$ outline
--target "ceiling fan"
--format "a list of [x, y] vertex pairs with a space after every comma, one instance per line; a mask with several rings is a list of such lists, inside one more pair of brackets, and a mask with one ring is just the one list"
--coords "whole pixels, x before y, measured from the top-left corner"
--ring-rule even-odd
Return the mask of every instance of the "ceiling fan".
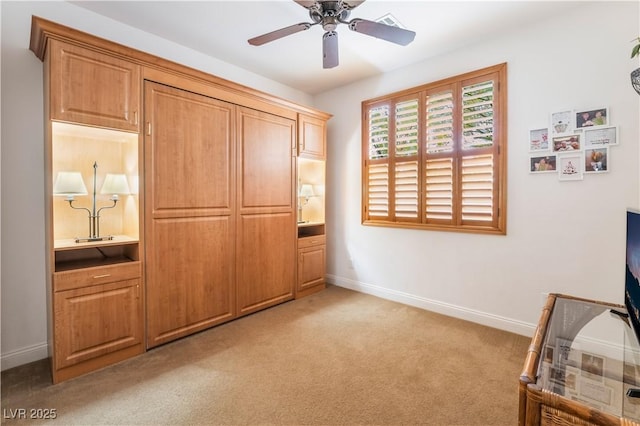
[[335, 30], [339, 24], [346, 24], [350, 30], [402, 45], [407, 45], [414, 40], [415, 32], [390, 25], [358, 18], [348, 20], [350, 12], [366, 0], [331, 1], [327, 0], [306, 1], [302, 0], [293, 0], [298, 4], [308, 9], [312, 22], [304, 22], [286, 27], [249, 39], [249, 44], [257, 46], [306, 30], [319, 23], [325, 31], [323, 38], [323, 68], [332, 68], [338, 65], [338, 34]]

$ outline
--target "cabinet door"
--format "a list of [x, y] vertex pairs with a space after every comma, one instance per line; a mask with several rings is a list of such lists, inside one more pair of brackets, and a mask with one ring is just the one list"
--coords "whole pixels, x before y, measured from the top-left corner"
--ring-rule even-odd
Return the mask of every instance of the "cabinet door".
[[326, 121], [300, 113], [298, 120], [299, 154], [302, 157], [317, 159], [325, 159], [326, 155]]
[[55, 368], [60, 369], [109, 354], [141, 343], [143, 333], [141, 320], [142, 304], [140, 296], [140, 279], [132, 279], [123, 281], [54, 293]]
[[234, 106], [202, 95], [146, 81], [145, 86], [145, 199], [145, 243], [147, 314], [147, 347], [153, 347], [223, 322], [235, 316], [234, 265], [235, 260], [234, 175]]
[[318, 286], [323, 286], [325, 281], [325, 258], [326, 246], [323, 244], [298, 249], [298, 292], [302, 292], [311, 288]]
[[138, 128], [140, 97], [140, 66], [121, 59], [55, 40], [51, 40], [50, 59], [50, 112], [52, 120], [57, 120], [136, 132]]
[[238, 144], [238, 196], [239, 212], [237, 242], [237, 289], [239, 314], [246, 314], [293, 298], [295, 283], [295, 249], [296, 229], [295, 190], [295, 121], [273, 115], [244, 108], [239, 108], [237, 124]]

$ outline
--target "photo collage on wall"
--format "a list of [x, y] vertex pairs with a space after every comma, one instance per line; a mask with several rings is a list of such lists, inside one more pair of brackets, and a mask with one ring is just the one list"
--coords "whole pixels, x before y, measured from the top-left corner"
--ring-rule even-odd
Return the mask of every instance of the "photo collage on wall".
[[560, 181], [582, 180], [585, 174], [596, 174], [608, 172], [610, 168], [609, 148], [619, 143], [617, 126], [612, 125], [608, 107], [602, 107], [593, 109], [567, 110], [556, 112], [550, 114], [549, 127], [529, 130], [529, 167], [530, 173], [556, 173]]

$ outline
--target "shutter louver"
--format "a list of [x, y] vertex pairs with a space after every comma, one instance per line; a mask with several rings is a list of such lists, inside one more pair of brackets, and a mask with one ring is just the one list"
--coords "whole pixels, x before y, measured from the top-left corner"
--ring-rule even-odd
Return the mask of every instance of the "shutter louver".
[[369, 217], [387, 217], [389, 213], [389, 168], [388, 164], [375, 164], [368, 167], [368, 213]]
[[387, 105], [370, 109], [369, 114], [369, 158], [370, 160], [389, 158], [389, 108]]
[[452, 151], [454, 146], [453, 127], [453, 94], [450, 90], [445, 92], [427, 96], [426, 105], [426, 150], [427, 154], [433, 154]]
[[462, 221], [478, 221], [487, 222], [493, 220], [493, 208], [494, 204], [493, 193], [493, 184], [494, 180], [493, 171], [493, 154], [462, 157]]
[[485, 82], [462, 87], [462, 113], [463, 141], [462, 148], [466, 150], [476, 148], [489, 147], [493, 145], [494, 127], [494, 90], [493, 79]]
[[418, 219], [419, 196], [418, 187], [418, 161], [411, 161], [409, 162], [396, 163], [395, 170], [395, 192], [395, 214], [396, 218], [405, 218]]
[[396, 157], [416, 156], [418, 152], [418, 122], [419, 118], [418, 113], [418, 99], [397, 103], [395, 111], [395, 143], [396, 149], [395, 153]]
[[453, 162], [452, 158], [441, 158], [443, 159], [427, 160], [426, 165], [426, 217], [427, 221], [434, 220], [445, 220], [452, 221], [453, 217]]

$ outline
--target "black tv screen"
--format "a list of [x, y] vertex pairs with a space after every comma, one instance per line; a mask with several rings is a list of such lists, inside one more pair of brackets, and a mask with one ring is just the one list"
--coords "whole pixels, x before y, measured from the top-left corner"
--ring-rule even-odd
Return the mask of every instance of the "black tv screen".
[[625, 304], [628, 311], [630, 321], [639, 342], [640, 340], [640, 212], [628, 210], [627, 215], [626, 252], [625, 300]]

